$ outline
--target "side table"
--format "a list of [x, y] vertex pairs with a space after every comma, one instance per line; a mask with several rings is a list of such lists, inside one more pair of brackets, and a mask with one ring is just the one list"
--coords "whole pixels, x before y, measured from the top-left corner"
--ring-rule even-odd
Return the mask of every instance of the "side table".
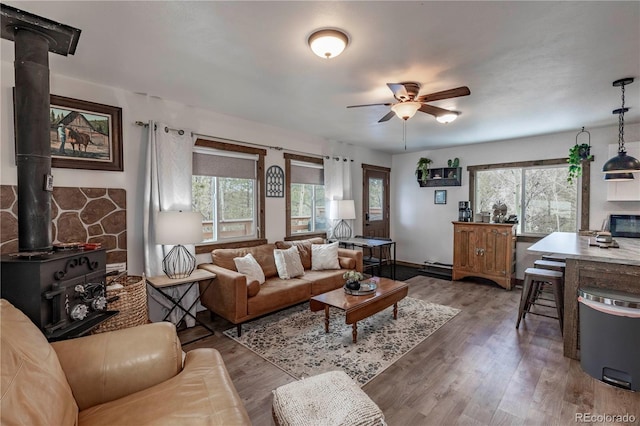
[[[150, 277], [146, 278], [147, 283], [164, 297], [172, 303], [172, 307], [162, 320], [167, 320], [175, 308], [179, 309], [184, 312], [178, 323], [182, 321], [187, 315], [192, 318], [200, 325], [209, 331], [209, 334], [199, 337], [188, 342], [184, 342], [183, 345], [189, 344], [207, 337], [214, 335], [214, 330], [207, 325], [198, 320], [190, 311], [200, 301], [200, 291], [198, 291], [198, 295], [195, 301], [188, 308], [182, 307], [181, 302], [185, 295], [191, 290], [193, 286], [202, 282], [206, 282], [204, 290], [205, 292], [216, 277], [216, 274], [203, 269], [196, 269], [189, 277], [173, 279], [165, 275]], [[189, 287], [181, 297], [177, 299], [164, 291], [168, 288], [180, 285], [190, 283]]]

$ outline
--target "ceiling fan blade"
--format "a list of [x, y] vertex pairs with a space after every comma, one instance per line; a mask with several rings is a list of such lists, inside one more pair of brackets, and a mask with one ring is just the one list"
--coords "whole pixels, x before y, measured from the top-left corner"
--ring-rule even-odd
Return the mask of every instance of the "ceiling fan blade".
[[445, 109], [430, 105], [423, 104], [419, 109], [419, 111], [429, 114], [435, 117], [437, 117], [444, 114], [451, 113], [451, 111]]
[[365, 107], [372, 106], [389, 106], [393, 104], [391, 103], [378, 103], [374, 104], [370, 104], [356, 105], [347, 106], [347, 108]]
[[467, 86], [460, 87], [443, 91], [424, 95], [418, 97], [417, 100], [420, 102], [428, 102], [458, 97], [470, 95], [470, 91]]
[[403, 84], [397, 83], [387, 83], [388, 88], [389, 87], [393, 94], [396, 99], [401, 100], [405, 100], [409, 98], [409, 94], [406, 88]]
[[381, 123], [379, 122], [385, 122], [389, 120], [394, 116], [395, 116], [395, 112], [393, 111], [391, 111], [384, 116], [377, 122]]

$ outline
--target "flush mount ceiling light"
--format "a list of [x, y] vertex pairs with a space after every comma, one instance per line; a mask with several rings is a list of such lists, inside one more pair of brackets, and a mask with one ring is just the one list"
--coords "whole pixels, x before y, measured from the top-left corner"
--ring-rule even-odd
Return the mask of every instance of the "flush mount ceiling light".
[[602, 171], [608, 175], [615, 175], [614, 179], [605, 176], [605, 180], [612, 181], [619, 181], [630, 180], [634, 178], [632, 173], [640, 172], [640, 160], [626, 154], [626, 150], [624, 146], [624, 113], [630, 109], [625, 107], [625, 85], [630, 84], [635, 80], [632, 78], [624, 78], [613, 82], [613, 87], [621, 87], [622, 107], [611, 112], [614, 114], [618, 114], [619, 120], [618, 152], [617, 156], [610, 159], [603, 165]]
[[415, 115], [422, 105], [420, 102], [410, 101], [404, 102], [394, 104], [391, 109], [398, 117], [406, 121], [407, 120]]
[[328, 59], [333, 58], [341, 54], [347, 46], [349, 40], [347, 35], [343, 31], [336, 29], [320, 29], [311, 34], [308, 39], [308, 43], [313, 52], [320, 57]]
[[453, 121], [458, 117], [458, 113], [456, 112], [450, 112], [445, 114], [439, 115], [435, 119], [440, 123], [447, 124]]

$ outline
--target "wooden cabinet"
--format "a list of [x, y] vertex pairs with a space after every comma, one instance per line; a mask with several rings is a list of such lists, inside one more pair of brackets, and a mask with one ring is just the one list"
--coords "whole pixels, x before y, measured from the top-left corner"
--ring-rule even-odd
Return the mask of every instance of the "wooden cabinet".
[[512, 287], [512, 280], [515, 276], [515, 256], [516, 240], [514, 224], [504, 224], [453, 222], [454, 228], [454, 245], [452, 280], [457, 280], [466, 277], [480, 277], [492, 280], [509, 291]]
[[421, 187], [431, 187], [454, 186], [461, 186], [462, 182], [462, 168], [459, 167], [455, 168], [448, 167], [444, 168], [429, 168], [429, 178], [424, 183], [422, 180], [422, 173], [418, 171], [417, 180], [420, 186]]

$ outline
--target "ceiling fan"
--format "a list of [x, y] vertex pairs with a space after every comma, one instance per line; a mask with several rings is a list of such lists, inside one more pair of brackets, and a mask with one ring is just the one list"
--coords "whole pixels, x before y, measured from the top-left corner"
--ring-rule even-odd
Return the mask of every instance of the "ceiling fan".
[[457, 118], [458, 112], [449, 110], [426, 104], [428, 102], [470, 95], [469, 87], [463, 86], [447, 90], [419, 96], [420, 84], [415, 82], [404, 82], [402, 83], [386, 83], [392, 92], [394, 97], [398, 102], [394, 103], [389, 102], [383, 103], [347, 106], [347, 108], [365, 107], [372, 106], [391, 106], [391, 110], [377, 122], [384, 122], [389, 120], [395, 115], [406, 121], [419, 111], [432, 115], [441, 123], [449, 123]]

